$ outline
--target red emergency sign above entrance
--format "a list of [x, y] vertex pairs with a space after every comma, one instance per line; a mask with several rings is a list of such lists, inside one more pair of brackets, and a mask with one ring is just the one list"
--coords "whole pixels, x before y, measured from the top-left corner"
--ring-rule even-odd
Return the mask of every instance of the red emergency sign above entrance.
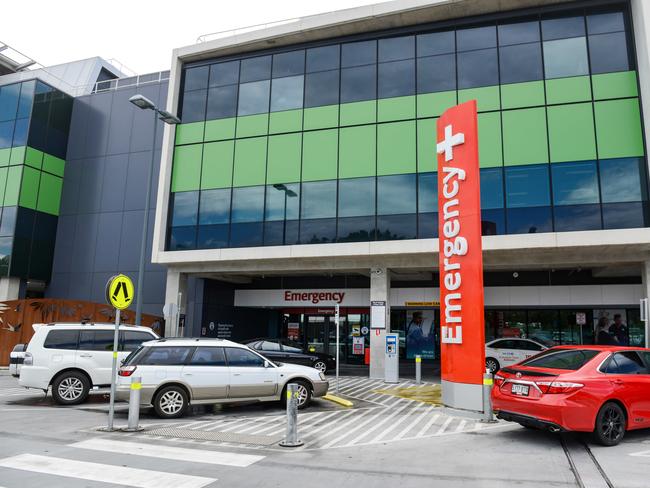
[[482, 375], [485, 369], [484, 348], [484, 309], [480, 195], [480, 179], [478, 153], [477, 101], [469, 101], [446, 111], [437, 122], [438, 184], [440, 299], [441, 345], [441, 371], [443, 381], [468, 384], [482, 384]]

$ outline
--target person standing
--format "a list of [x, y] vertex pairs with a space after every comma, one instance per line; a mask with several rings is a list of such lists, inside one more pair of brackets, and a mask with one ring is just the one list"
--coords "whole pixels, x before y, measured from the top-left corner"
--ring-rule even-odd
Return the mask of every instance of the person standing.
[[626, 346], [629, 345], [629, 339], [627, 326], [623, 323], [622, 319], [621, 314], [614, 314], [614, 321], [611, 325], [609, 329], [610, 334], [617, 339], [618, 344]]

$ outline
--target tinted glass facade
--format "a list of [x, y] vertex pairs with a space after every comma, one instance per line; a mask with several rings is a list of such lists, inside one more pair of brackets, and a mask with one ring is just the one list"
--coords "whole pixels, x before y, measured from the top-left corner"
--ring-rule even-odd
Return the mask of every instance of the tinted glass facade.
[[3, 210], [0, 219], [0, 275], [34, 279], [46, 281], [50, 279], [65, 166], [67, 144], [73, 98], [37, 80], [0, 86], [0, 202]]
[[537, 14], [445, 29], [428, 26], [397, 35], [389, 32], [363, 40], [336, 42], [232, 59], [220, 59], [184, 67], [180, 112], [183, 123], [176, 130], [167, 249], [171, 250], [289, 244], [425, 238], [437, 236], [435, 129], [437, 119], [448, 107], [472, 99], [478, 100], [483, 233], [487, 235], [641, 227], [647, 226], [647, 178], [633, 43], [626, 9], [617, 7]]

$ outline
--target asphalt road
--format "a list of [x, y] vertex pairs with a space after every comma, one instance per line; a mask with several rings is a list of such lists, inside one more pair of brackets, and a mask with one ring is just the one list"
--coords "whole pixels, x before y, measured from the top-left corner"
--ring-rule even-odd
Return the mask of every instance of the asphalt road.
[[[650, 487], [650, 431], [629, 433], [621, 445], [611, 448], [596, 446], [580, 435], [557, 435], [525, 429], [511, 424], [484, 425], [431, 406], [376, 393], [378, 384], [352, 378], [341, 389], [356, 397], [356, 409], [347, 410], [322, 401], [300, 413], [299, 422], [306, 446], [288, 451], [274, 443], [256, 442], [260, 439], [281, 439], [283, 407], [275, 404], [195, 410], [190, 417], [174, 421], [161, 421], [148, 412], [142, 414], [143, 433], [103, 433], [95, 430], [106, 423], [106, 401], [103, 395], [94, 396], [88, 404], [75, 407], [56, 407], [40, 393], [21, 391], [15, 379], [0, 370], [0, 488], [55, 487], [102, 487], [137, 486], [146, 488], [185, 487], [273, 487], [302, 486], [330, 488], [334, 486], [375, 487], [543, 487]], [[126, 404], [119, 407], [115, 424], [126, 425]]]

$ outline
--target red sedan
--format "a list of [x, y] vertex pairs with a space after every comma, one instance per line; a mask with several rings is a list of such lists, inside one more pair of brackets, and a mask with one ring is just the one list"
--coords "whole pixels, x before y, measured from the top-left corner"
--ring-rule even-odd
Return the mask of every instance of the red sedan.
[[495, 385], [492, 391], [493, 407], [500, 419], [517, 422], [526, 427], [545, 429], [555, 432], [566, 431], [593, 432], [595, 439], [603, 445], [616, 445], [621, 441], [626, 431], [650, 427], [650, 349], [615, 346], [562, 346], [549, 349], [520, 363], [500, 370], [495, 377]]

